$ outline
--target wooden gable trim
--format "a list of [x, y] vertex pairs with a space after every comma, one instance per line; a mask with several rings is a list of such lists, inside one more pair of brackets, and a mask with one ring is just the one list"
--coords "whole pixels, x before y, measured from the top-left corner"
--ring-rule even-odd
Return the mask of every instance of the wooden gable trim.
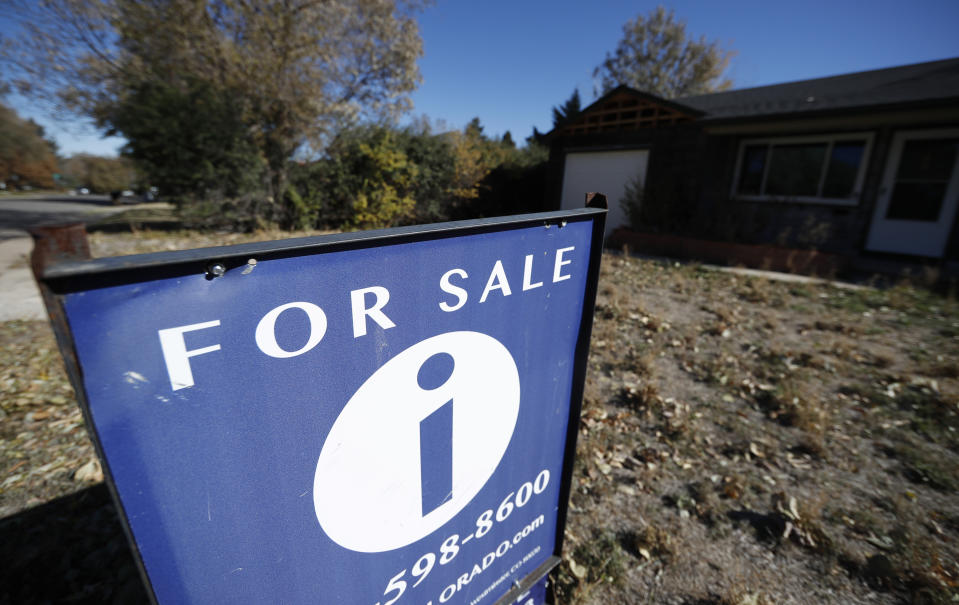
[[577, 135], [599, 133], [629, 131], [666, 126], [693, 121], [697, 116], [682, 111], [668, 104], [656, 102], [655, 97], [649, 98], [635, 94], [628, 90], [614, 91], [587, 108], [571, 122], [558, 130], [560, 135]]

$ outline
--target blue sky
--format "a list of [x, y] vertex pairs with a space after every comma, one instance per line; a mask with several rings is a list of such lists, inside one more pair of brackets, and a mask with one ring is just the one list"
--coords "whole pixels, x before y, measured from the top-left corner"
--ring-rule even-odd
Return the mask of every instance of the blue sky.
[[[563, 102], [578, 87], [585, 105], [594, 100], [592, 70], [620, 40], [624, 22], [654, 9], [658, 2], [533, 0], [466, 2], [459, 0], [437, 0], [419, 18], [425, 53], [420, 62], [423, 83], [413, 95], [414, 113], [459, 129], [477, 115], [490, 135], [502, 135], [507, 129], [518, 142], [530, 134], [534, 125], [542, 131], [551, 129], [551, 108]], [[959, 0], [861, 0], [806, 1], [800, 2], [678, 0], [664, 4], [687, 22], [687, 34], [706, 37], [736, 51], [727, 73], [736, 89], [959, 56]], [[88, 129], [85, 137], [78, 125], [68, 129], [42, 120], [66, 154], [82, 151], [111, 155], [123, 141], [103, 139]], [[16, 104], [22, 115], [30, 115], [24, 105]]]

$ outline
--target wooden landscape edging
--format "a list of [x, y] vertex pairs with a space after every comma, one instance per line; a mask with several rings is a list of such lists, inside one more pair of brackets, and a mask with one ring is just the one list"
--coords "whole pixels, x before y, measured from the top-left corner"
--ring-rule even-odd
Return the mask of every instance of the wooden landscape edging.
[[642, 233], [621, 227], [613, 232], [608, 244], [616, 247], [626, 245], [635, 252], [734, 266], [740, 265], [753, 268], [801, 274], [827, 276], [840, 273], [848, 267], [849, 259], [841, 255], [813, 250], [794, 249], [768, 245], [756, 245], [708, 240], [666, 234]]

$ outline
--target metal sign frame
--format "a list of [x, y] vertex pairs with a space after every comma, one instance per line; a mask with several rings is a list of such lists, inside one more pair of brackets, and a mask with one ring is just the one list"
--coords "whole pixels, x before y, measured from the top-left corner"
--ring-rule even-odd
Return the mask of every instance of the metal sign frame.
[[531, 227], [561, 228], [571, 223], [592, 221], [592, 233], [585, 280], [585, 292], [572, 366], [572, 386], [559, 496], [559, 506], [553, 552], [547, 560], [499, 598], [496, 605], [509, 603], [542, 580], [561, 560], [584, 385], [606, 217], [606, 198], [600, 194], [587, 194], [587, 207], [579, 210], [551, 212], [340, 234], [210, 248], [95, 259], [90, 259], [83, 226], [45, 227], [34, 231], [35, 246], [31, 263], [89, 433], [103, 467], [104, 476], [148, 594], [155, 604], [158, 600], [122, 501], [96, 425], [93, 420], [76, 343], [66, 316], [64, 301], [69, 294], [94, 289], [190, 275], [207, 274], [211, 279], [219, 273], [242, 267], [253, 257], [264, 261], [451, 238]]

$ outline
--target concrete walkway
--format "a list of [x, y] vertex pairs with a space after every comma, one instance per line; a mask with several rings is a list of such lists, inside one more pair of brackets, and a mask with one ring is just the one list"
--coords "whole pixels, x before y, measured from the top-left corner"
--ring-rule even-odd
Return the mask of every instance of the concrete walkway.
[[12, 233], [5, 233], [8, 237], [0, 242], [0, 321], [7, 321], [19, 319], [44, 320], [47, 315], [36, 283], [29, 265], [29, 256], [33, 246], [32, 239], [21, 231], [19, 236]]
[[827, 285], [850, 290], [861, 290], [867, 287], [852, 283], [802, 275], [763, 270], [738, 267], [730, 267], [711, 265], [704, 265], [706, 268], [717, 271], [790, 283], [797, 283]]

